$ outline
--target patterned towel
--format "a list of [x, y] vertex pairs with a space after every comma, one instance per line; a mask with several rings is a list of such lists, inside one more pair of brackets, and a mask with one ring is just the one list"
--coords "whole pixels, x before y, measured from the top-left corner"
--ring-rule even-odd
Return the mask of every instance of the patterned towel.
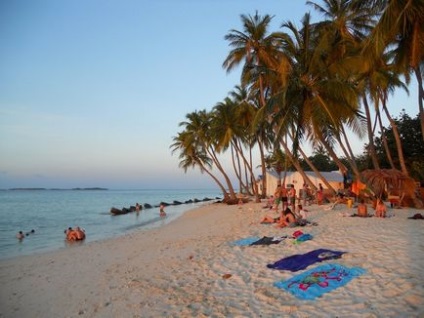
[[345, 285], [354, 278], [361, 275], [366, 272], [363, 268], [355, 267], [350, 268], [338, 264], [323, 264], [291, 278], [285, 281], [274, 282], [274, 286], [288, 291], [299, 299], [308, 300], [312, 300], [328, 292]]
[[318, 249], [307, 253], [294, 255], [284, 258], [272, 264], [268, 264], [267, 267], [269, 268], [283, 270], [289, 270], [293, 272], [305, 269], [310, 265], [317, 262], [321, 262], [327, 260], [340, 258], [345, 252], [328, 250], [329, 249]]

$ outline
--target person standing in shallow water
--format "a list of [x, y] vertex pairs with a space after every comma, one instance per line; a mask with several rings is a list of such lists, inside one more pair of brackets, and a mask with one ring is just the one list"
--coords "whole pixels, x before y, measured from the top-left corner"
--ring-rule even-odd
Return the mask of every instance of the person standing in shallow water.
[[22, 231], [19, 231], [16, 236], [19, 241], [22, 241], [23, 240], [25, 236]]
[[160, 207], [160, 217], [166, 217], [166, 213], [164, 209], [165, 209], [165, 205], [161, 204]]

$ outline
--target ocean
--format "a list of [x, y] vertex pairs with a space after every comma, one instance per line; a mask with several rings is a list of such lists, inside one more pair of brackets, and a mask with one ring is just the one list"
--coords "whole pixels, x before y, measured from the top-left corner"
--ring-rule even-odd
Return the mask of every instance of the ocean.
[[[86, 239], [82, 244], [123, 235], [132, 231], [147, 230], [162, 226], [177, 218], [187, 211], [205, 204], [209, 204], [214, 201], [202, 201], [206, 198], [211, 199], [223, 198], [219, 190], [203, 190], [199, 189], [189, 190], [72, 190], [57, 190], [41, 189], [39, 190], [0, 190], [0, 259], [5, 259], [51, 251], [70, 247], [65, 239], [64, 230], [70, 227], [78, 226], [84, 229], [86, 233]], [[148, 209], [143, 209], [138, 213], [134, 212], [122, 215], [111, 216], [110, 210], [113, 206], [119, 209], [136, 205], [137, 202], [142, 205], [149, 204], [155, 207]], [[166, 218], [159, 218], [159, 202], [173, 203], [175, 200], [185, 204], [167, 206], [165, 210], [167, 214]], [[28, 235], [20, 242], [15, 235], [20, 231]], [[183, 203], [190, 200], [196, 201], [196, 199], [201, 201], [196, 203]]]

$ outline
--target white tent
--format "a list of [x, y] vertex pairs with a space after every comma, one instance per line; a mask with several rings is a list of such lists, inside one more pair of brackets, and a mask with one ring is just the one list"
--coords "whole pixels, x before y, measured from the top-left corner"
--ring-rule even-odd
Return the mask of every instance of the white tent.
[[[296, 192], [298, 195], [303, 186], [304, 182], [303, 178], [299, 172], [295, 171], [286, 171], [285, 184], [287, 186], [293, 184], [296, 190]], [[337, 190], [340, 188], [343, 188], [343, 175], [338, 171], [334, 171], [332, 172], [320, 172], [321, 174], [334, 189]], [[267, 188], [267, 196], [273, 195], [276, 188], [279, 182], [280, 175], [273, 170], [267, 170], [266, 176], [267, 180], [266, 184]], [[314, 185], [318, 188], [320, 182], [325, 190], [327, 188], [320, 178], [312, 171], [305, 171], [305, 173]], [[284, 171], [281, 174], [281, 185], [284, 181]]]

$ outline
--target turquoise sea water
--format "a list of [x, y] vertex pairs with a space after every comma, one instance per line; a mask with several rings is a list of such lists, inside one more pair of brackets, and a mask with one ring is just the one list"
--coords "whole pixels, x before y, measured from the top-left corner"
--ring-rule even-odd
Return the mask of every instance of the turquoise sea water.
[[[69, 247], [64, 238], [64, 230], [69, 227], [79, 226], [86, 230], [87, 239], [81, 244], [113, 237], [138, 230], [148, 230], [162, 225], [176, 219], [185, 212], [201, 205], [210, 203], [213, 201], [168, 206], [165, 210], [168, 216], [164, 219], [159, 218], [159, 208], [144, 209], [139, 213], [135, 212], [123, 215], [112, 216], [109, 211], [111, 207], [120, 208], [134, 206], [137, 202], [143, 205], [147, 203], [155, 207], [161, 202], [166, 202], [171, 204], [175, 201], [185, 202], [190, 200], [222, 197], [218, 190], [202, 190], [196, 189], [194, 190], [8, 190], [0, 191], [0, 260], [19, 256], [45, 252]], [[34, 232], [26, 236], [22, 241], [16, 240], [16, 235], [20, 230], [28, 234], [33, 228]]]

